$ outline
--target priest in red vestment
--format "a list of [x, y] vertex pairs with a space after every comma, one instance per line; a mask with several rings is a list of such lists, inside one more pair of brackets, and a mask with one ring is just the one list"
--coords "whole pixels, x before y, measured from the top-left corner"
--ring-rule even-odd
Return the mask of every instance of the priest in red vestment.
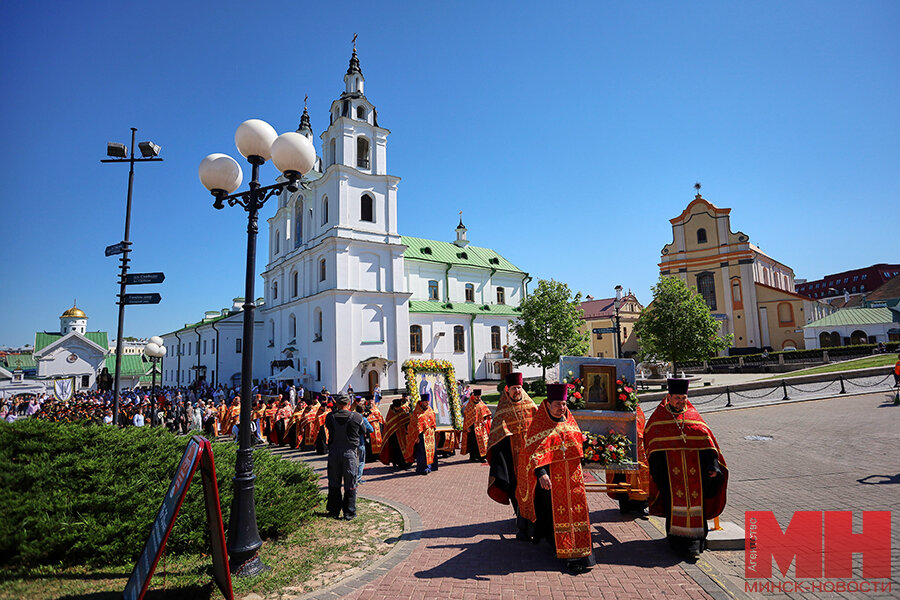
[[436, 440], [436, 416], [430, 405], [430, 393], [424, 392], [420, 394], [420, 399], [411, 415], [407, 429], [406, 449], [405, 460], [411, 463], [415, 457], [417, 474], [426, 475], [438, 469], [437, 456], [435, 444]]
[[564, 384], [547, 384], [548, 397], [538, 408], [526, 435], [524, 448], [519, 458], [517, 496], [521, 515], [534, 524], [534, 544], [546, 537], [552, 544], [558, 558], [565, 560], [567, 570], [575, 574], [583, 573], [596, 564], [593, 555], [588, 505], [581, 464], [583, 453], [583, 435], [566, 403], [568, 386]]
[[406, 449], [407, 429], [410, 418], [408, 403], [406, 393], [400, 398], [394, 399], [386, 417], [382, 438], [382, 447], [378, 459], [385, 465], [393, 465], [401, 469], [405, 469], [410, 466], [405, 459]]
[[725, 505], [728, 475], [726, 463], [713, 434], [696, 409], [687, 399], [688, 379], [668, 379], [668, 395], [654, 411], [644, 430], [644, 443], [648, 459], [651, 478], [649, 502], [651, 514], [665, 517], [667, 538], [673, 549], [680, 554], [692, 557], [698, 556], [706, 546], [707, 522], [722, 513]]
[[468, 402], [465, 407], [461, 449], [461, 455], [469, 454], [469, 461], [485, 463], [486, 459], [489, 436], [491, 429], [491, 411], [482, 400], [482, 393], [480, 389], [476, 389], [472, 393]]
[[505, 379], [506, 384], [492, 419], [486, 455], [490, 467], [487, 492], [490, 498], [501, 504], [512, 504], [516, 520], [517, 532], [516, 539], [522, 541], [531, 541], [530, 522], [520, 516], [516, 496], [517, 479], [516, 470], [520, 454], [525, 445], [525, 436], [537, 410], [537, 406], [523, 389], [523, 377], [521, 373], [514, 372], [508, 374]]

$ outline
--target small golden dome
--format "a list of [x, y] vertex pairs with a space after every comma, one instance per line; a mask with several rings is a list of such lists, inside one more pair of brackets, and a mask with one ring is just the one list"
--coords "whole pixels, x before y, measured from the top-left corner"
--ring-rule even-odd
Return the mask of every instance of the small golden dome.
[[86, 319], [87, 318], [84, 312], [80, 309], [73, 305], [73, 307], [69, 309], [62, 314], [60, 318], [82, 318]]

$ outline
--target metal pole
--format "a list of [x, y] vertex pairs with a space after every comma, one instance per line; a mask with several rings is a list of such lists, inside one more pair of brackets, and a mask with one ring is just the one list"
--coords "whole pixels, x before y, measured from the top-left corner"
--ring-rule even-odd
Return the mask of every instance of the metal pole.
[[789, 398], [787, 390], [787, 388], [785, 380], [781, 380], [783, 381], [781, 382], [784, 394], [782, 400], [788, 400]]
[[249, 184], [251, 191], [248, 207], [247, 250], [245, 289], [245, 301], [243, 307], [243, 334], [239, 437], [234, 483], [234, 493], [229, 523], [229, 537], [227, 546], [231, 572], [240, 576], [254, 576], [268, 569], [259, 558], [258, 551], [263, 543], [259, 535], [255, 509], [255, 476], [253, 472], [253, 462], [250, 431], [254, 321], [254, 291], [256, 244], [258, 229], [259, 189], [258, 173], [261, 160], [251, 156], [252, 176]]
[[841, 386], [840, 394], [845, 394], [846, 392], [844, 384], [844, 379], [842, 375], [839, 375], [839, 379]]
[[726, 407], [731, 407], [732, 405], [730, 391], [730, 387], [726, 386], [726, 392], [727, 402]]
[[121, 258], [120, 287], [118, 298], [118, 315], [115, 370], [114, 379], [114, 396], [113, 423], [118, 427], [119, 408], [120, 398], [119, 400], [121, 364], [125, 306], [123, 299], [126, 289], [125, 279], [128, 268], [130, 248], [130, 219], [134, 173], [134, 151], [135, 137], [137, 129], [132, 127], [129, 163], [130, 163], [127, 196], [125, 227], [123, 242], [124, 246]]

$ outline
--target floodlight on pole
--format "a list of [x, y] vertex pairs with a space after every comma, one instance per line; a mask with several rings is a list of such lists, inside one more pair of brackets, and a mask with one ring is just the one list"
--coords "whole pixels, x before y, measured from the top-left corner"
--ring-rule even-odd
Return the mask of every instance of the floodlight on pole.
[[145, 141], [138, 144], [138, 145], [142, 155], [145, 158], [150, 158], [158, 156], [160, 151], [160, 146], [150, 141]]
[[127, 147], [125, 144], [110, 142], [108, 142], [107, 147], [107, 156], [115, 158], [126, 158], [127, 154]]

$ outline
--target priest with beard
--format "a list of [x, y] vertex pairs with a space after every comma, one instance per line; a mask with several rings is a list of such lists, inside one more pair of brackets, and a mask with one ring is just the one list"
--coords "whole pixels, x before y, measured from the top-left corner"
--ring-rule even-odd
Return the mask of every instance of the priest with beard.
[[725, 460], [711, 431], [696, 409], [687, 399], [688, 379], [668, 379], [668, 393], [649, 419], [644, 430], [644, 442], [651, 476], [649, 501], [651, 514], [665, 517], [667, 540], [675, 552], [694, 559], [706, 548], [707, 522], [720, 514], [725, 507], [728, 472]]
[[534, 544], [544, 538], [548, 539], [555, 550], [557, 557], [564, 560], [567, 570], [574, 574], [584, 573], [597, 563], [593, 556], [589, 512], [581, 464], [583, 453], [583, 435], [567, 405], [567, 384], [547, 384], [548, 397], [539, 407], [526, 435], [526, 444], [520, 455], [518, 469], [518, 483], [516, 492], [521, 516], [534, 524]]

